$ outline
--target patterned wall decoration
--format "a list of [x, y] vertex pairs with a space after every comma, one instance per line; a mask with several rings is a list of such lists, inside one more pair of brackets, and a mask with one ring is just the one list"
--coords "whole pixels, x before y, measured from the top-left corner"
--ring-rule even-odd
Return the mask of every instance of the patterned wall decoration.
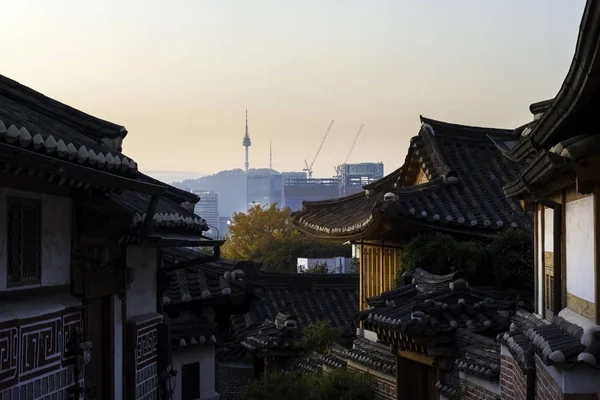
[[376, 378], [375, 383], [376, 383], [375, 394], [375, 398], [383, 400], [396, 400], [396, 385], [387, 381]]
[[157, 342], [158, 335], [157, 326], [164, 320], [161, 314], [153, 314], [152, 315], [135, 318], [128, 326], [127, 341], [134, 350], [129, 354], [131, 362], [128, 363], [128, 371], [127, 398], [145, 400], [153, 400], [158, 399], [158, 389]]
[[68, 342], [75, 334], [76, 329], [82, 329], [82, 315], [79, 309], [72, 308], [33, 318], [6, 321], [0, 323], [0, 399], [29, 399], [40, 398], [44, 395], [56, 393], [74, 384], [75, 380], [73, 365], [75, 361], [75, 357], [66, 352]]

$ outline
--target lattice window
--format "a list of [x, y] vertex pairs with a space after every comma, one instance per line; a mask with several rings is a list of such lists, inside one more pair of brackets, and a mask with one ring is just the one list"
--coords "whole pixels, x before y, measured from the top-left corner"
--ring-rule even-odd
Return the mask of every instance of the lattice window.
[[12, 197], [7, 197], [7, 244], [8, 248], [7, 255], [8, 274], [7, 278], [8, 286], [16, 286], [36, 284], [40, 283], [41, 263], [41, 201], [35, 199]]
[[545, 281], [546, 279], [545, 285], [546, 307], [546, 311], [548, 314], [552, 314], [552, 310], [554, 302], [554, 276], [547, 273], [545, 276]]

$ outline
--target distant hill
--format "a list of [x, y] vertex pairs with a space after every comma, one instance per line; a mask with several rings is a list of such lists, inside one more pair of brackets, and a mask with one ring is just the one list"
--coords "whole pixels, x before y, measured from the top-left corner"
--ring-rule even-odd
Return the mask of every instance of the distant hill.
[[[244, 171], [240, 168], [231, 170], [221, 171], [215, 174], [206, 176], [196, 179], [185, 179], [180, 182], [173, 182], [173, 186], [186, 190], [211, 190], [219, 193], [219, 216], [230, 216], [235, 212], [241, 212], [246, 211], [246, 177]], [[267, 173], [269, 172], [279, 174], [276, 170], [263, 169], [250, 169], [249, 174]]]

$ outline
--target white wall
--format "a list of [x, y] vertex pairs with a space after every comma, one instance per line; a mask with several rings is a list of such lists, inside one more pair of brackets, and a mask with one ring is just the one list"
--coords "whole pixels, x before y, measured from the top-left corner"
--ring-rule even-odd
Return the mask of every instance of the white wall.
[[42, 203], [42, 255], [41, 286], [65, 285], [70, 282], [71, 229], [72, 218], [71, 199], [67, 197], [61, 197], [18, 191], [6, 188], [0, 188], [0, 291], [7, 290], [18, 290], [26, 287], [7, 288], [7, 220], [6, 201], [7, 195], [41, 199]]
[[187, 347], [173, 349], [172, 358], [173, 367], [177, 372], [175, 391], [172, 399], [181, 399], [182, 379], [182, 365], [198, 362], [200, 363], [200, 400], [212, 399], [218, 396], [215, 390], [215, 358], [214, 347], [211, 343], [204, 345], [195, 345]]
[[297, 260], [298, 272], [302, 272], [308, 269], [313, 267], [318, 264], [322, 264], [326, 263], [328, 268], [329, 273], [348, 273], [350, 268], [352, 264], [352, 258], [338, 257], [334, 257], [332, 258], [298, 258]]
[[566, 203], [565, 214], [566, 212], [566, 219], [565, 223], [566, 227], [566, 281], [567, 292], [572, 294], [584, 300], [595, 303], [594, 242], [594, 196], [592, 195], [577, 200]]
[[134, 268], [134, 279], [127, 293], [127, 319], [139, 315], [143, 315], [157, 312], [157, 249], [153, 246], [128, 246], [126, 250], [126, 259], [127, 267]]
[[554, 237], [553, 234], [553, 213], [554, 213], [553, 209], [545, 208], [544, 233], [545, 231], [544, 238], [544, 252], [553, 252]]

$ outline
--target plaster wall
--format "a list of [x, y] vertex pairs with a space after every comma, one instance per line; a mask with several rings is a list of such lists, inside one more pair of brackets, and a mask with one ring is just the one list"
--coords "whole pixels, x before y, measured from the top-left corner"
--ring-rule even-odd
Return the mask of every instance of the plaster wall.
[[554, 230], [553, 225], [553, 216], [554, 212], [553, 209], [545, 208], [544, 213], [544, 252], [553, 252], [554, 250], [553, 246], [554, 242], [553, 243], [554, 238], [553, 234]]
[[[36, 193], [19, 191], [7, 188], [0, 188], [0, 291], [11, 290], [17, 290], [34, 287], [64, 285], [69, 284], [70, 278], [71, 234], [72, 213], [71, 198], [46, 195]], [[42, 232], [41, 277], [40, 284], [7, 288], [7, 196], [27, 197], [42, 200], [42, 218], [41, 225]]]
[[566, 227], [565, 237], [566, 241], [566, 280], [567, 292], [587, 301], [594, 303], [595, 293], [594, 250], [594, 196], [592, 195], [580, 199], [566, 203], [565, 211], [566, 215], [566, 219], [565, 223]]
[[196, 346], [177, 348], [173, 349], [172, 358], [173, 368], [178, 371], [173, 399], [181, 399], [182, 381], [182, 366], [187, 364], [200, 362], [200, 400], [215, 400], [219, 399], [219, 395], [215, 392], [215, 354], [213, 345], [196, 345]]
[[134, 269], [134, 279], [127, 293], [127, 320], [134, 316], [150, 314], [157, 312], [157, 274], [158, 262], [157, 258], [158, 254], [156, 247], [152, 246], [129, 246], [126, 250], [126, 260], [127, 266]]

